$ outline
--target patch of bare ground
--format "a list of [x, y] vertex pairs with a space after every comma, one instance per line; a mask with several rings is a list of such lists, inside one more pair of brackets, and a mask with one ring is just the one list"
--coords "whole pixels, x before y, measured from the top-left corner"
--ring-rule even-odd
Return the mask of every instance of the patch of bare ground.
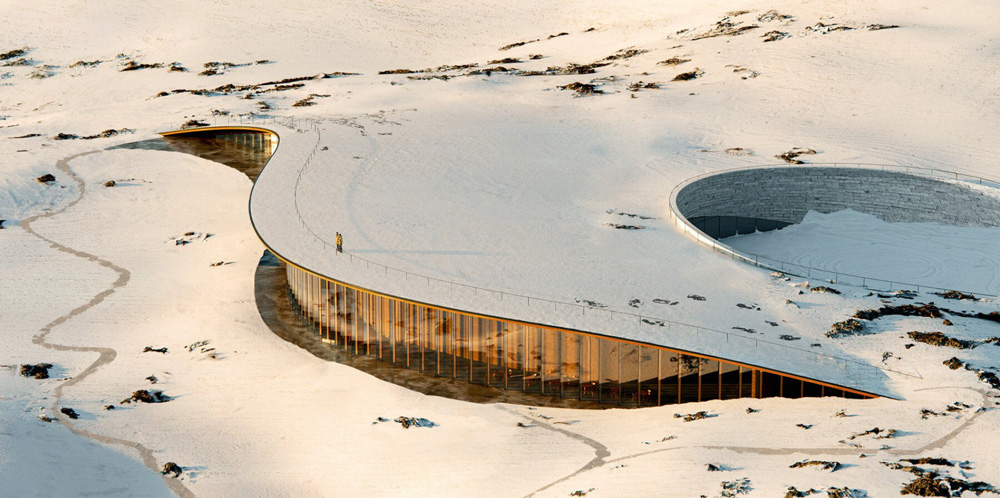
[[816, 494], [826, 494], [828, 498], [867, 498], [867, 492], [859, 489], [853, 489], [846, 487], [841, 488], [831, 487], [824, 490], [819, 488], [819, 490], [811, 488], [807, 490], [800, 490], [791, 485], [787, 490], [783, 498], [792, 498], [807, 497]]

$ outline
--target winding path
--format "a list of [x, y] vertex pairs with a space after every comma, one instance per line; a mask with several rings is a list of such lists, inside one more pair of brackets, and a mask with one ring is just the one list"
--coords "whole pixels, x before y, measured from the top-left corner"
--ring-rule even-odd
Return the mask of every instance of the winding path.
[[[823, 455], [856, 455], [867, 450], [856, 448], [790, 448], [722, 446], [709, 445], [701, 446], [680, 446], [658, 449], [627, 455], [612, 459], [606, 459], [611, 455], [606, 446], [595, 440], [574, 432], [554, 427], [511, 408], [501, 407], [505, 411], [522, 416], [542, 428], [561, 433], [573, 439], [581, 441], [595, 449], [595, 457], [583, 467], [528, 494], [525, 498], [529, 498], [558, 484], [568, 480], [578, 475], [612, 463], [639, 458], [653, 454], [683, 449], [698, 448], [713, 450], [726, 450], [742, 454], [769, 455], [786, 455], [803, 454], [816, 456]], [[980, 409], [975, 411], [959, 426], [936, 440], [915, 449], [898, 449], [878, 450], [894, 456], [918, 456], [927, 451], [941, 449], [950, 441], [970, 426], [985, 410]], [[936, 387], [934, 388], [918, 389], [918, 391], [941, 389], [966, 389], [981, 395], [982, 408], [988, 406], [989, 392], [965, 387]]]
[[[94, 255], [73, 249], [39, 234], [32, 229], [31, 224], [35, 221], [55, 216], [71, 208], [81, 200], [86, 191], [85, 182], [76, 175], [69, 167], [69, 162], [76, 158], [100, 152], [93, 151], [70, 156], [57, 161], [56, 167], [76, 182], [79, 188], [79, 196], [59, 210], [21, 220], [20, 227], [30, 234], [46, 242], [55, 250], [94, 262], [116, 272], [118, 277], [111, 287], [97, 294], [86, 303], [59, 317], [47, 324], [33, 337], [32, 342], [46, 348], [61, 351], [86, 352], [97, 352], [99, 357], [76, 376], [58, 385], [55, 389], [55, 396], [50, 411], [59, 421], [73, 433], [103, 444], [114, 444], [129, 447], [138, 452], [145, 466], [155, 472], [160, 470], [152, 450], [137, 442], [94, 433], [78, 427], [69, 417], [59, 411], [64, 389], [82, 381], [103, 366], [113, 362], [117, 355], [117, 351], [111, 348], [100, 347], [70, 346], [49, 342], [46, 337], [54, 328], [85, 312], [99, 304], [129, 282], [131, 276], [129, 271]], [[174, 493], [183, 498], [187, 498], [196, 496], [180, 481], [171, 477], [163, 476], [163, 481]]]

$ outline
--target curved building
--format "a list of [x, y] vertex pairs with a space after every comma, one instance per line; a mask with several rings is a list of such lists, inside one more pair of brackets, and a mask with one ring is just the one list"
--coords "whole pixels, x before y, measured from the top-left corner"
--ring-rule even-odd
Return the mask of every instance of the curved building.
[[[245, 148], [270, 158], [256, 179], [249, 203], [251, 221], [264, 246], [285, 263], [289, 295], [295, 309], [329, 347], [420, 371], [426, 375], [452, 378], [475, 384], [539, 395], [538, 404], [545, 404], [546, 396], [592, 401], [611, 405], [637, 407], [733, 398], [840, 396], [858, 398], [888, 395], [866, 380], [884, 374], [870, 365], [789, 345], [773, 343], [655, 317], [605, 310], [595, 303], [565, 303], [480, 288], [387, 267], [351, 252], [335, 255], [332, 234], [320, 234], [302, 219], [298, 200], [302, 171], [315, 162], [321, 130], [306, 122], [260, 126], [205, 127], [162, 133], [165, 137], [200, 138]], [[700, 209], [689, 224], [697, 225], [712, 216], [733, 216], [741, 227], [746, 217], [784, 223], [794, 222], [780, 216], [746, 212], [717, 212], [690, 194], [699, 189], [685, 189], [673, 199], [685, 217], [695, 204]]]

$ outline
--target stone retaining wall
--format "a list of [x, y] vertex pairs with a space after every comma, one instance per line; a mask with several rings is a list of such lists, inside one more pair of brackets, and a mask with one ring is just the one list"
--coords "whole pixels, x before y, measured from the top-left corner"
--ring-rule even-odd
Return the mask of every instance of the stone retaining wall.
[[1000, 190], [955, 180], [935, 179], [903, 173], [859, 168], [805, 166], [798, 168], [760, 168], [721, 173], [697, 180], [684, 187], [676, 195], [676, 205], [681, 214], [687, 218], [699, 216], [730, 216], [751, 217], [797, 223], [811, 210], [826, 213], [849, 209], [876, 216], [886, 222], [932, 222], [961, 226], [1000, 227]]

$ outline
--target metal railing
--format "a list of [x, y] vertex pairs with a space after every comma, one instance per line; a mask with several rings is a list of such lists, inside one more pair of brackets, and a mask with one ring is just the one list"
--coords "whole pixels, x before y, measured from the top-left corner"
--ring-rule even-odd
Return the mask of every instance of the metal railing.
[[[593, 317], [596, 323], [602, 317], [613, 323], [616, 317], [620, 320], [630, 320], [641, 326], [662, 327], [668, 332], [686, 332], [700, 339], [703, 334], [714, 337], [735, 350], [739, 350], [741, 344], [759, 350], [765, 350], [774, 354], [797, 355], [815, 362], [834, 365], [842, 371], [869, 370], [873, 373], [888, 372], [915, 378], [923, 378], [918, 372], [910, 373], [886, 367], [876, 366], [862, 361], [803, 348], [792, 345], [677, 321], [660, 316], [622, 311], [596, 305], [575, 303], [487, 288], [408, 271], [389, 266], [345, 251], [344, 255], [350, 264], [387, 275], [401, 276], [406, 280], [424, 281], [428, 286], [437, 285], [452, 291], [457, 290], [472, 293], [476, 298], [489, 297], [508, 304], [512, 301], [522, 301], [526, 307], [551, 306], [553, 310]], [[321, 128], [317, 120], [286, 117], [258, 118], [252, 115], [245, 118], [241, 116], [238, 124], [229, 115], [228, 124], [253, 125], [279, 124], [302, 132], [313, 131], [316, 135], [316, 140], [298, 172], [295, 183], [293, 196], [296, 215], [301, 225], [325, 251], [334, 250], [335, 244], [327, 240], [310, 226], [302, 215], [298, 200], [299, 189], [303, 175], [310, 166], [319, 150], [322, 137]], [[682, 216], [674, 214], [674, 192], [671, 196], [671, 215], [684, 232], [717, 251], [759, 267], [781, 271], [781, 264], [772, 268], [759, 259], [749, 257], [718, 243], [693, 226]], [[703, 175], [690, 179], [687, 183], [702, 177], [720, 173], [722, 171]], [[730, 357], [730, 361], [742, 361]]]
[[672, 191], [670, 197], [670, 216], [676, 227], [700, 244], [735, 260], [773, 271], [779, 271], [788, 275], [810, 279], [816, 278], [835, 284], [849, 285], [882, 292], [888, 292], [902, 290], [944, 292], [954, 290], [979, 296], [997, 297], [996, 295], [980, 291], [973, 291], [891, 280], [807, 266], [767, 257], [762, 255], [740, 251], [718, 241], [697, 228], [681, 213], [676, 201], [678, 193], [689, 185], [707, 177], [734, 172], [765, 168], [776, 168], [799, 169], [815, 166], [866, 169], [910, 174], [938, 180], [950, 180], [966, 182], [988, 187], [1000, 189], [1000, 182], [976, 176], [956, 172], [922, 167], [864, 163], [812, 163], [805, 165], [774, 164], [733, 168], [706, 173], [690, 178], [679, 184]]

